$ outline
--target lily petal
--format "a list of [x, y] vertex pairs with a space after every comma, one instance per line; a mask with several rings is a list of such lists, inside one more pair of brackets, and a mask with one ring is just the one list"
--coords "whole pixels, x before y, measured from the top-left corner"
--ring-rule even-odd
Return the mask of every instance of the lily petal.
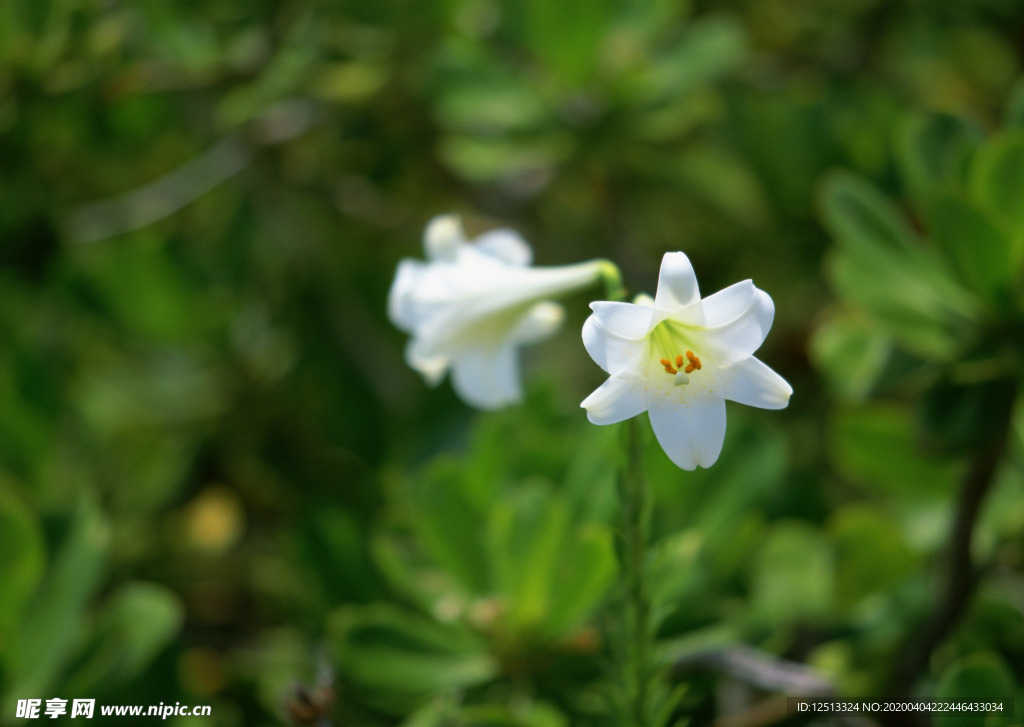
[[793, 389], [779, 374], [755, 357], [750, 357], [734, 363], [720, 370], [719, 375], [724, 390], [725, 398], [745, 405], [768, 409], [781, 409], [787, 406]]
[[694, 303], [700, 299], [699, 289], [696, 277], [689, 258], [682, 252], [664, 254], [660, 270], [658, 285], [655, 298], [655, 306], [663, 310], [674, 312]]
[[[774, 318], [774, 305], [769, 295], [761, 290], [755, 289], [753, 300], [750, 306], [735, 318], [721, 326], [707, 329], [703, 336], [715, 350], [717, 364], [724, 367], [751, 356], [762, 344], [770, 329]], [[726, 312], [726, 306], [722, 305], [718, 310]]]
[[424, 248], [428, 260], [437, 261], [454, 262], [460, 248], [467, 242], [460, 218], [456, 215], [439, 215], [430, 220], [424, 232]]
[[412, 299], [418, 284], [422, 279], [422, 264], [412, 260], [401, 260], [396, 271], [395, 278], [389, 291], [387, 305], [388, 317], [398, 328], [406, 332], [411, 332], [414, 328], [418, 319], [417, 314], [417, 309]]
[[422, 375], [429, 385], [434, 386], [439, 384], [450, 363], [449, 357], [443, 355], [430, 353], [424, 350], [422, 343], [419, 339], [413, 338], [408, 343], [405, 350], [406, 361], [411, 368], [417, 371]]
[[494, 257], [510, 265], [521, 267], [529, 266], [532, 261], [533, 250], [520, 234], [510, 229], [500, 229], [484, 233], [475, 239], [474, 244], [477, 250]]
[[508, 341], [518, 345], [533, 344], [549, 338], [557, 331], [564, 319], [565, 315], [564, 308], [559, 304], [548, 301], [543, 301], [533, 306], [508, 336]]
[[733, 321], [742, 315], [754, 304], [757, 290], [750, 279], [734, 284], [705, 298], [701, 302], [704, 314], [704, 325], [709, 328], [715, 328], [723, 326]]
[[688, 390], [686, 398], [656, 396], [649, 403], [649, 416], [652, 428], [659, 443], [673, 463], [686, 470], [693, 470], [698, 466], [709, 468], [718, 458], [722, 449], [726, 426], [726, 416], [724, 400], [720, 392], [711, 387]]
[[627, 340], [631, 339], [635, 340], [643, 338], [651, 331], [656, 313], [654, 309], [648, 306], [619, 302], [596, 301], [590, 304], [593, 314], [590, 318], [599, 324], [603, 330], [611, 334]]
[[452, 363], [452, 385], [459, 396], [469, 404], [482, 409], [497, 409], [520, 400], [522, 396], [517, 364], [517, 356], [515, 346], [506, 345], [498, 348], [476, 348], [461, 352]]
[[641, 378], [627, 375], [610, 377], [580, 404], [587, 412], [588, 418], [592, 423], [602, 425], [616, 423], [640, 414], [646, 409], [645, 384]]
[[584, 322], [582, 334], [584, 346], [591, 357], [604, 371], [614, 374], [632, 368], [646, 348], [645, 339], [627, 339], [608, 332], [596, 319], [596, 316], [591, 316]]

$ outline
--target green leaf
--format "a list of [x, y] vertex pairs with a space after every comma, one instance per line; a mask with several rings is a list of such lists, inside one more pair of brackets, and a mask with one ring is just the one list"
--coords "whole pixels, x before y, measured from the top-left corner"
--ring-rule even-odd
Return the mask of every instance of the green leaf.
[[400, 727], [449, 727], [453, 725], [465, 725], [475, 727], [566, 727], [569, 723], [566, 717], [552, 706], [523, 699], [511, 700], [511, 704], [474, 704], [460, 707], [456, 699], [438, 698], [416, 711]]
[[227, 128], [236, 128], [257, 117], [277, 102], [294, 95], [307, 81], [316, 66], [318, 47], [315, 36], [318, 31], [313, 12], [303, 12], [299, 18], [293, 21], [278, 46], [273, 57], [249, 85], [235, 85], [220, 96], [217, 111], [218, 121]]
[[555, 580], [548, 585], [552, 592], [550, 611], [545, 623], [547, 635], [555, 637], [577, 626], [595, 610], [613, 583], [617, 570], [617, 564], [611, 534], [606, 528], [591, 524], [575, 533], [565, 552], [560, 555]]
[[885, 195], [856, 175], [843, 171], [835, 171], [827, 177], [822, 188], [822, 209], [824, 221], [832, 233], [841, 243], [850, 248], [866, 247], [882, 252], [910, 251], [917, 246], [916, 234], [907, 222], [904, 216]]
[[103, 603], [98, 622], [93, 630], [95, 640], [87, 649], [87, 660], [67, 679], [68, 691], [74, 694], [92, 694], [108, 685], [127, 682], [140, 674], [150, 663], [176, 636], [184, 618], [184, 608], [179, 597], [167, 588], [155, 584], [140, 582], [130, 582], [122, 587]]
[[840, 295], [869, 312], [879, 328], [912, 351], [929, 357], [950, 358], [962, 337], [961, 327], [978, 316], [975, 297], [956, 281], [948, 267], [933, 251], [925, 246], [900, 212], [884, 195], [858, 177], [844, 172], [835, 172], [823, 184], [821, 198], [823, 220], [840, 244], [839, 252], [829, 259], [829, 274]]
[[617, 427], [601, 427], [589, 426], [580, 431], [576, 446], [561, 482], [560, 492], [564, 493], [576, 522], [610, 522], [618, 512], [618, 498], [616, 484], [624, 455], [621, 446], [621, 430]]
[[960, 340], [957, 323], [973, 314], [973, 307], [967, 304], [958, 308], [954, 306], [954, 300], [963, 299], [964, 295], [943, 297], [918, 269], [894, 261], [893, 256], [870, 246], [832, 254], [826, 261], [828, 277], [841, 298], [869, 314], [876, 331], [895, 340], [901, 347], [921, 356], [946, 360], [954, 357]]
[[1014, 269], [1019, 267], [1024, 249], [1024, 170], [1024, 128], [1005, 132], [992, 138], [978, 151], [973, 160], [969, 177], [969, 188], [973, 200], [1011, 242], [1009, 265]]
[[0, 492], [0, 595], [0, 654], [7, 654], [21, 618], [42, 577], [46, 559], [44, 538], [38, 521], [34, 513], [8, 489]]
[[921, 204], [939, 191], [956, 192], [961, 189], [969, 158], [983, 137], [982, 131], [974, 125], [958, 117], [942, 114], [915, 114], [908, 117], [898, 131], [895, 143], [897, 158], [905, 182], [913, 198]]
[[848, 608], [855, 607], [860, 600], [891, 588], [903, 582], [914, 563], [913, 557], [896, 524], [885, 511], [868, 506], [848, 506], [838, 511], [827, 525], [835, 545], [837, 598]]
[[546, 70], [564, 83], [573, 86], [580, 84], [593, 74], [595, 69], [594, 58], [600, 55], [601, 46], [612, 20], [612, 9], [616, 6], [607, 0], [564, 0], [554, 3], [543, 0], [525, 0], [518, 8], [522, 13], [524, 38], [535, 55], [544, 62]]
[[1003, 434], [1015, 397], [1016, 385], [1012, 378], [1007, 378], [966, 385], [943, 379], [929, 389], [921, 400], [919, 412], [920, 423], [927, 441], [931, 447], [953, 452], [970, 450], [985, 447]]
[[889, 498], [914, 497], [929, 493], [943, 495], [952, 491], [959, 469], [956, 463], [924, 452], [915, 440], [915, 423], [911, 415], [901, 406], [877, 404], [871, 406], [835, 412], [830, 425], [831, 456], [834, 464], [844, 476], [851, 478], [872, 494]]
[[328, 603], [336, 603], [343, 600], [367, 601], [376, 590], [377, 582], [376, 575], [371, 568], [365, 546], [365, 528], [351, 512], [335, 508], [322, 506], [308, 512], [301, 522], [295, 537], [298, 547], [295, 557], [308, 564], [319, 580]]
[[523, 487], [510, 498], [495, 504], [488, 523], [488, 551], [490, 555], [496, 588], [506, 606], [508, 623], [521, 632], [534, 633], [542, 631], [550, 609], [569, 523], [569, 512], [564, 502], [549, 496], [542, 486]]
[[611, 534], [603, 525], [592, 523], [577, 527], [572, 521], [570, 508], [563, 497], [550, 493], [543, 485], [523, 483], [514, 494], [494, 505], [488, 523], [488, 551], [497, 592], [504, 607], [503, 625], [526, 638], [553, 638], [580, 624], [594, 609], [609, 587], [616, 571], [616, 564]]
[[1013, 86], [1008, 94], [1003, 116], [1003, 122], [1005, 127], [1024, 127], [1024, 78], [1020, 78]]
[[[492, 678], [497, 672], [496, 664], [482, 649], [478, 640], [458, 624], [440, 625], [417, 614], [391, 605], [382, 603], [363, 607], [342, 607], [330, 615], [328, 629], [339, 669], [350, 678], [368, 688], [387, 692], [389, 699], [398, 699], [403, 695], [436, 694], [480, 684]], [[391, 710], [399, 706], [392, 701]]]
[[515, 700], [509, 705], [488, 704], [484, 705], [476, 705], [464, 708], [459, 724], [473, 725], [475, 727], [566, 727], [569, 723], [568, 718], [552, 706], [540, 703]]
[[179, 341], [217, 321], [219, 316], [204, 306], [194, 287], [187, 282], [179, 266], [159, 237], [144, 231], [126, 238], [118, 245], [108, 246], [88, 245], [75, 250], [76, 262], [85, 270], [89, 297], [95, 299], [106, 312], [133, 333], [147, 339]]
[[435, 113], [438, 123], [445, 128], [454, 131], [493, 135], [542, 129], [548, 117], [548, 111], [534, 86], [521, 77], [491, 75], [474, 81], [465, 81], [453, 85], [442, 93], [437, 102]]
[[572, 138], [553, 132], [527, 139], [453, 134], [440, 139], [438, 151], [442, 159], [455, 173], [472, 182], [493, 182], [507, 180], [526, 175], [539, 175], [546, 178], [547, 173], [569, 155], [572, 149]]
[[929, 203], [928, 218], [931, 237], [943, 251], [963, 282], [986, 299], [999, 298], [1003, 294], [1013, 272], [1011, 264], [1011, 244], [1007, 236], [993, 225], [989, 219], [970, 203], [959, 197], [948, 194], [939, 193]]
[[428, 473], [420, 477], [410, 488], [410, 504], [415, 514], [413, 522], [420, 540], [434, 561], [470, 592], [483, 593], [490, 591], [490, 578], [483, 541], [482, 524], [484, 513], [467, 493], [459, 463], [448, 459], [437, 459]]
[[830, 316], [814, 331], [810, 344], [810, 350], [813, 360], [832, 388], [842, 399], [855, 402], [863, 401], [872, 391], [890, 356], [891, 346], [872, 323], [861, 316], [844, 314]]
[[[999, 702], [1013, 698], [1014, 682], [1011, 672], [999, 656], [991, 652], [980, 652], [963, 657], [949, 665], [939, 679], [935, 693], [935, 701], [954, 703]], [[1007, 708], [993, 716], [965, 721], [964, 712], [944, 712], [936, 715], [934, 724], [938, 727], [950, 727], [967, 724], [991, 726], [1012, 724], [1016, 721]]]
[[757, 228], [765, 224], [770, 214], [763, 190], [747, 163], [717, 146], [709, 144], [694, 143], [677, 159], [673, 159], [672, 165], [679, 175], [679, 183], [686, 186], [696, 198], [704, 199], [738, 221], [752, 228]]
[[35, 694], [45, 692], [54, 685], [61, 671], [86, 634], [84, 617], [89, 600], [99, 588], [109, 541], [109, 528], [104, 516], [90, 497], [83, 494], [79, 499], [68, 536], [22, 624], [14, 645], [15, 680], [10, 694]]
[[712, 83], [741, 66], [748, 54], [747, 44], [743, 27], [733, 20], [725, 17], [710, 17], [691, 23], [685, 35], [669, 52], [657, 58], [639, 78], [631, 79], [627, 93], [640, 95], [638, 100], [648, 103], [674, 99], [690, 94], [702, 87]]
[[832, 604], [834, 587], [833, 556], [830, 545], [822, 533], [804, 524], [795, 522], [783, 522], [774, 526], [769, 532], [768, 537], [755, 559], [752, 587], [752, 614], [755, 620], [775, 625], [791, 624], [804, 620], [817, 621], [826, 617]]

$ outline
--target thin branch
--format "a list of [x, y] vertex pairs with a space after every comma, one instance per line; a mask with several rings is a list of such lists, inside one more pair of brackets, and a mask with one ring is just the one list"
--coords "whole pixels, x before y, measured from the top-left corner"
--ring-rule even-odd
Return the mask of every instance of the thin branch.
[[792, 661], [746, 646], [735, 646], [721, 649], [712, 649], [685, 657], [674, 664], [674, 671], [706, 670], [718, 672], [749, 685], [765, 691], [781, 692], [793, 697], [818, 698], [828, 698], [836, 695], [837, 691], [834, 685], [818, 672], [804, 664]]
[[971, 553], [973, 537], [978, 516], [1005, 453], [1011, 426], [1011, 416], [1017, 389], [1012, 388], [1007, 393], [996, 437], [991, 443], [977, 452], [964, 478], [959, 494], [951, 530], [944, 580], [936, 600], [936, 609], [919, 630], [914, 633], [903, 649], [903, 659], [897, 666], [893, 680], [894, 697], [901, 698], [909, 696], [917, 679], [927, 670], [932, 653], [955, 628], [968, 608], [980, 578], [980, 572], [974, 566]]
[[[753, 689], [774, 693], [740, 711], [718, 717], [713, 727], [755, 727], [777, 723], [791, 716], [789, 698], [820, 699], [836, 698], [838, 692], [836, 685], [806, 664], [790, 661], [748, 646], [733, 646], [696, 653], [674, 662], [675, 673], [699, 670], [715, 672]], [[832, 723], [844, 727], [876, 727], [877, 723], [860, 715], [832, 714]]]

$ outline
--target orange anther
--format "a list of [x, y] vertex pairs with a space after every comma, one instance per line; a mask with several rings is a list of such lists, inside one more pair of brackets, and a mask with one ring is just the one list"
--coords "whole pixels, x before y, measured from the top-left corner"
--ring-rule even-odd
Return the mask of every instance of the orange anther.
[[675, 358], [675, 363], [677, 367], [682, 367], [684, 363], [684, 359], [682, 355], [677, 355]]
[[686, 358], [691, 362], [695, 361], [695, 357], [694, 353], [690, 350], [687, 350], [686, 353]]
[[685, 367], [684, 371], [687, 375], [688, 374], [692, 373], [695, 369], [696, 368], [695, 364], [691, 363]]
[[695, 357], [693, 361], [693, 365], [699, 370], [702, 369], [702, 365], [700, 360], [699, 357]]
[[667, 367], [671, 366], [671, 363], [669, 359], [665, 358], [661, 358], [659, 362], [664, 366]]
[[675, 368], [670, 365], [665, 365], [664, 369], [667, 373], [675, 375], [674, 374], [678, 372]]

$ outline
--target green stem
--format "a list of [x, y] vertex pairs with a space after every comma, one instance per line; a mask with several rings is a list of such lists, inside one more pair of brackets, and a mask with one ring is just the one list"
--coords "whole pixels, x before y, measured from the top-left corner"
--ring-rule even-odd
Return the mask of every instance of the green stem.
[[622, 506], [622, 541], [620, 555], [624, 592], [623, 656], [625, 703], [623, 724], [627, 727], [646, 727], [648, 720], [652, 671], [650, 629], [650, 604], [645, 581], [645, 564], [649, 532], [650, 509], [646, 484], [642, 466], [642, 448], [640, 426], [635, 418], [627, 423], [627, 457], [620, 482], [620, 498]]

